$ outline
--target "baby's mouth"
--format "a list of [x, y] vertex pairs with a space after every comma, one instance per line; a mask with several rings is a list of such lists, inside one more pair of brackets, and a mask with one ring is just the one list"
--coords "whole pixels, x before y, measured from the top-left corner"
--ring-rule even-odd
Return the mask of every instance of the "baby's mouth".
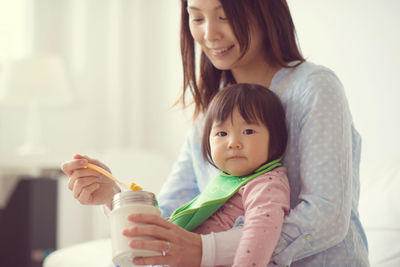
[[242, 159], [246, 157], [239, 155], [234, 155], [227, 158], [230, 159]]

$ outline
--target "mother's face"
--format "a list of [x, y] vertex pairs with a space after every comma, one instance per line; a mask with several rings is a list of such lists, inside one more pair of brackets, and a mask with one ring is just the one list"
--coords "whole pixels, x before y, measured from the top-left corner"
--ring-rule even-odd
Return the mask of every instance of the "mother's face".
[[250, 34], [251, 43], [248, 50], [242, 59], [239, 43], [227, 18], [224, 10], [221, 4], [218, 0], [188, 0], [187, 11], [189, 15], [189, 25], [191, 33], [194, 39], [200, 46], [202, 50], [216, 68], [222, 70], [233, 70], [244, 67], [248, 68], [255, 64], [260, 60], [266, 60], [263, 56], [262, 43], [262, 37], [258, 30], [253, 27]]

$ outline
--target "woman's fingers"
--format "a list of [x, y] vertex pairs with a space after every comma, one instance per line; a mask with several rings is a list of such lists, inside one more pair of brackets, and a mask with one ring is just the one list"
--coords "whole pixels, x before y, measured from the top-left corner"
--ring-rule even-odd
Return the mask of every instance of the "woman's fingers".
[[71, 176], [75, 170], [83, 168], [87, 165], [88, 161], [88, 160], [84, 158], [79, 158], [81, 159], [76, 159], [69, 161], [65, 162], [61, 165], [61, 169], [67, 176]]
[[161, 257], [158, 256], [154, 257], [138, 258], [133, 260], [136, 265], [159, 265], [182, 266], [199, 266], [201, 261], [202, 244], [200, 235], [187, 231], [180, 227], [156, 215], [148, 214], [132, 214], [128, 216], [128, 220], [139, 224], [124, 230], [123, 234], [128, 237], [149, 236], [154, 237], [158, 242], [153, 240], [131, 241], [130, 246], [136, 249], [142, 249], [151, 247], [155, 250], [167, 252], [165, 257]]
[[157, 240], [131, 240], [129, 246], [134, 249], [144, 249], [165, 252], [165, 256], [158, 256], [139, 258], [135, 258], [133, 262], [137, 265], [163, 265], [167, 264], [171, 266], [175, 266], [173, 264], [179, 256], [173, 250], [173, 244], [175, 240], [176, 231], [171, 231], [171, 228], [179, 227], [163, 219], [159, 216], [151, 214], [132, 214], [128, 216], [128, 220], [139, 224], [124, 230], [122, 234], [128, 237], [147, 236], [151, 236]]
[[86, 178], [81, 178], [77, 180], [75, 180], [77, 181], [73, 184], [71, 192], [72, 191], [75, 198], [78, 198], [81, 194], [84, 188], [93, 184], [98, 184], [98, 177], [84, 177]]
[[133, 259], [133, 263], [136, 265], [143, 266], [152, 265], [150, 266], [159, 265], [164, 265], [168, 264], [168, 266], [179, 266], [172, 263], [177, 261], [171, 256], [154, 256], [152, 257], [137, 257]]
[[181, 229], [180, 227], [168, 221], [157, 215], [151, 214], [138, 213], [136, 214], [131, 214], [128, 216], [128, 220], [132, 222], [141, 223], [147, 223], [157, 225], [167, 229], [176, 228]]
[[88, 156], [84, 155], [76, 154], [73, 156], [73, 159], [80, 159], [84, 158], [89, 159]]
[[150, 250], [155, 251], [160, 251], [160, 252], [164, 251], [164, 252], [169, 250], [170, 246], [168, 241], [158, 240], [131, 240], [129, 244], [131, 248], [134, 248], [139, 247], [142, 249]]
[[73, 160], [65, 162], [61, 165], [61, 169], [67, 176], [71, 176], [74, 172], [75, 170], [79, 169], [86, 168], [88, 162], [99, 166], [104, 169], [105, 169], [109, 172], [111, 172], [109, 168], [101, 162], [99, 160], [91, 158], [85, 155], [76, 154], [73, 156]]
[[83, 188], [77, 199], [80, 203], [84, 205], [88, 204], [92, 204], [93, 194], [94, 192], [100, 188], [100, 185], [96, 183], [94, 183]]
[[96, 165], [99, 166], [104, 169], [111, 173], [111, 170], [104, 164], [98, 160], [96, 159], [90, 158], [86, 156], [82, 156], [85, 157], [88, 161], [88, 162]]
[[128, 237], [143, 236], [149, 236], [153, 237], [157, 239], [166, 240], [170, 240], [173, 238], [169, 230], [163, 227], [161, 227], [156, 225], [152, 225], [148, 224], [150, 225], [136, 225], [124, 230], [122, 234]]
[[143, 249], [157, 251], [159, 251], [164, 255], [160, 256], [156, 256], [139, 258], [135, 258], [133, 261], [134, 264], [139, 265], [163, 265], [167, 264], [170, 266], [176, 266], [173, 262], [178, 262], [177, 254], [169, 241], [155, 240], [132, 240], [130, 243], [130, 247], [134, 249]]
[[79, 169], [75, 171], [74, 172], [70, 177], [68, 184], [68, 188], [72, 191], [76, 183], [80, 181], [81, 179], [91, 177], [95, 179], [97, 179], [101, 178], [101, 174], [95, 171], [88, 169]]
[[120, 192], [120, 188], [112, 181], [96, 171], [87, 168], [87, 164], [91, 163], [101, 167], [111, 172], [109, 168], [98, 160], [89, 157], [85, 155], [75, 154], [72, 160], [65, 162], [61, 165], [61, 170], [69, 177], [68, 188], [72, 191], [75, 198], [82, 204], [105, 204], [109, 206], [111, 205], [111, 201], [115, 193]]

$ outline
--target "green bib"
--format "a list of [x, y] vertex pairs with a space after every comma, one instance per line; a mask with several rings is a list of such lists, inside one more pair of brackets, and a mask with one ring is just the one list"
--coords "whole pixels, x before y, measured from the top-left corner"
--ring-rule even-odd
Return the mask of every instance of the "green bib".
[[170, 221], [189, 231], [193, 230], [213, 214], [246, 183], [259, 176], [281, 165], [281, 158], [270, 162], [262, 166], [249, 175], [247, 176], [238, 177], [227, 174], [223, 172], [219, 173], [216, 177], [211, 180], [201, 194], [200, 194], [188, 203], [175, 210], [168, 219]]

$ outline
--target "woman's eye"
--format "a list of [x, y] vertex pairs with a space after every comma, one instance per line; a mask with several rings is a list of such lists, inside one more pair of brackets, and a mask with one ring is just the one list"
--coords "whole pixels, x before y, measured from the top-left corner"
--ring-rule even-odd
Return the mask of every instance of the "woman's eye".
[[192, 22], [200, 22], [204, 19], [198, 18], [194, 18], [193, 17]]
[[189, 18], [191, 22], [193, 22], [197, 23], [202, 21], [203, 19], [203, 17], [202, 16], [194, 15], [190, 15], [189, 13]]
[[227, 17], [219, 17], [220, 20], [228, 20]]
[[225, 132], [221, 132], [223, 131], [219, 132], [218, 131], [217, 136], [218, 136], [222, 137], [227, 135], [227, 133]]
[[250, 135], [254, 133], [255, 131], [251, 129], [247, 129], [243, 131], [243, 134], [248, 135]]

